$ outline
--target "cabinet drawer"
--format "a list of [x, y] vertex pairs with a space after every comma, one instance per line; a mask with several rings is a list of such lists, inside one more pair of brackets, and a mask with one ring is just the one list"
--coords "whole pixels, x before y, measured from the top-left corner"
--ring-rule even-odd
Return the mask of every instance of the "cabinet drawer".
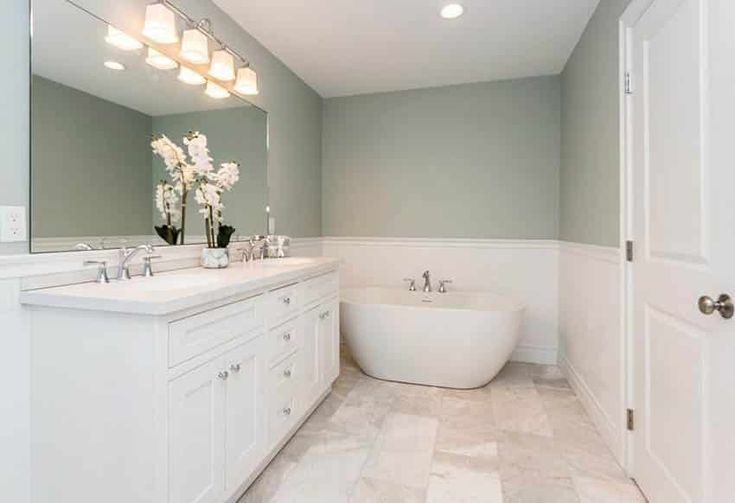
[[295, 350], [302, 342], [302, 331], [297, 320], [292, 320], [281, 325], [274, 329], [270, 330], [267, 337], [268, 341], [268, 362], [274, 363]]
[[329, 296], [337, 294], [339, 287], [338, 273], [329, 273], [306, 281], [302, 284], [302, 297], [303, 305], [307, 306]]
[[233, 339], [244, 336], [256, 337], [263, 325], [261, 313], [261, 297], [255, 297], [175, 321], [169, 324], [168, 346], [169, 350], [169, 367], [173, 367], [208, 350]]
[[272, 327], [297, 315], [299, 311], [299, 292], [298, 285], [294, 284], [269, 292], [266, 297], [268, 325]]
[[296, 383], [303, 379], [301, 372], [301, 362], [296, 353], [270, 369], [269, 382], [272, 396], [281, 396], [289, 394], [294, 394], [297, 387]]
[[269, 445], [272, 446], [282, 440], [286, 432], [294, 426], [300, 413], [297, 409], [298, 405], [296, 393], [285, 393], [277, 396], [274, 396], [268, 419], [268, 431]]

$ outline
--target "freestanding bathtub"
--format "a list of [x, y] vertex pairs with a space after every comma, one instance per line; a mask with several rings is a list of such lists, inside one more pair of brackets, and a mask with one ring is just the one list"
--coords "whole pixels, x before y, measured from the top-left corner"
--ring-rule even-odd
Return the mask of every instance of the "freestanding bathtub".
[[357, 363], [367, 375], [377, 378], [394, 381], [453, 388], [475, 388], [483, 386], [493, 379], [508, 360], [519, 339], [523, 305], [499, 295], [486, 293], [427, 293], [380, 287], [346, 288], [341, 293], [341, 311], [342, 332]]

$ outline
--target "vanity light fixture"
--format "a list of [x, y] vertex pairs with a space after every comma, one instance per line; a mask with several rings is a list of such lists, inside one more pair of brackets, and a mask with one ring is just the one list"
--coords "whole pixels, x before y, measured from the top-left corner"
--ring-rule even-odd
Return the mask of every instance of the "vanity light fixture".
[[118, 71], [122, 71], [126, 69], [126, 68], [123, 64], [116, 61], [110, 61], [105, 61], [103, 64], [105, 67], [111, 70]]
[[209, 56], [208, 39], [205, 34], [198, 29], [194, 28], [183, 32], [180, 55], [184, 59], [194, 64], [205, 64], [209, 62]]
[[230, 81], [235, 80], [234, 59], [232, 55], [227, 51], [225, 49], [216, 51], [212, 55], [212, 62], [209, 71], [209, 75], [221, 81]]
[[208, 80], [205, 92], [205, 94], [214, 99], [224, 99], [229, 97], [230, 93], [223, 87]]
[[172, 59], [150, 47], [148, 49], [148, 54], [146, 59], [146, 63], [158, 69], [163, 70], [169, 70], [174, 69], [178, 67], [178, 63]]
[[131, 37], [122, 31], [110, 25], [108, 25], [105, 41], [109, 44], [114, 46], [124, 51], [132, 51], [141, 49], [144, 45], [137, 40]]
[[198, 73], [186, 67], [181, 66], [179, 71], [178, 80], [184, 83], [191, 85], [201, 85], [205, 83], [206, 79]]
[[442, 18], [447, 19], [455, 19], [463, 15], [464, 11], [464, 7], [460, 4], [455, 3], [451, 3], [446, 5], [441, 9], [440, 14]]
[[179, 38], [176, 26], [176, 22], [175, 13], [171, 10], [163, 3], [155, 3], [147, 6], [146, 10], [143, 34], [152, 40], [161, 44], [172, 44], [178, 42]]
[[237, 92], [246, 95], [256, 95], [259, 93], [257, 83], [257, 73], [249, 67], [248, 67], [238, 69], [237, 73], [237, 77], [234, 88]]

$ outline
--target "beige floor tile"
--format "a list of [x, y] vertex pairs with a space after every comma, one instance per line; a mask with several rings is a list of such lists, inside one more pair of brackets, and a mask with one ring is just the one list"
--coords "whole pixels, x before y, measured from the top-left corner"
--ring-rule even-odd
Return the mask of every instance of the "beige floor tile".
[[386, 418], [381, 431], [376, 440], [363, 471], [363, 476], [374, 479], [392, 481], [410, 487], [421, 489], [426, 488], [438, 425], [438, 420], [434, 418], [396, 413], [390, 413]]
[[552, 437], [552, 428], [537, 389], [533, 385], [529, 387], [524, 385], [519, 386], [505, 384], [492, 387], [491, 397], [495, 422], [498, 428], [503, 430], [534, 434], [548, 437]]
[[393, 482], [366, 478], [361, 478], [358, 482], [349, 500], [349, 503], [425, 503], [425, 489], [420, 489], [407, 487]]
[[645, 503], [645, 500], [635, 485], [632, 481], [624, 482], [614, 482], [584, 477], [574, 477], [574, 481], [581, 503]]
[[497, 472], [479, 469], [475, 469], [466, 462], [458, 462], [456, 458], [445, 456], [436, 456], [432, 464], [427, 491], [426, 503], [503, 503], [501, 479]]
[[550, 477], [538, 474], [518, 473], [511, 478], [502, 478], [504, 503], [580, 503], [571, 478]]

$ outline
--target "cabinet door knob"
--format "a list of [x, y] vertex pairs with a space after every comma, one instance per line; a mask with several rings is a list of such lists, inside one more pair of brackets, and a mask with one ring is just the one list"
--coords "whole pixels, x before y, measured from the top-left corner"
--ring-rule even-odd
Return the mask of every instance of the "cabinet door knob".
[[241, 370], [241, 366], [239, 363], [235, 363], [230, 365], [230, 371], [234, 372], [238, 372]]
[[227, 379], [229, 375], [228, 371], [224, 370], [226, 371], [220, 371], [217, 376], [218, 378], [222, 380], [226, 380]]
[[287, 407], [283, 409], [282, 412], [284, 416], [291, 416], [289, 415], [293, 412], [292, 411], [291, 407]]
[[289, 378], [292, 376], [292, 370], [290, 369], [285, 369], [283, 373], [284, 377]]
[[290, 305], [291, 301], [291, 298], [289, 297], [284, 297], [282, 300], [285, 305]]
[[284, 333], [282, 337], [284, 341], [288, 342], [289, 341], [291, 340], [291, 336], [290, 332], [286, 332], [288, 333]]
[[325, 319], [329, 317], [331, 313], [330, 311], [324, 311], [319, 315], [320, 319]]

